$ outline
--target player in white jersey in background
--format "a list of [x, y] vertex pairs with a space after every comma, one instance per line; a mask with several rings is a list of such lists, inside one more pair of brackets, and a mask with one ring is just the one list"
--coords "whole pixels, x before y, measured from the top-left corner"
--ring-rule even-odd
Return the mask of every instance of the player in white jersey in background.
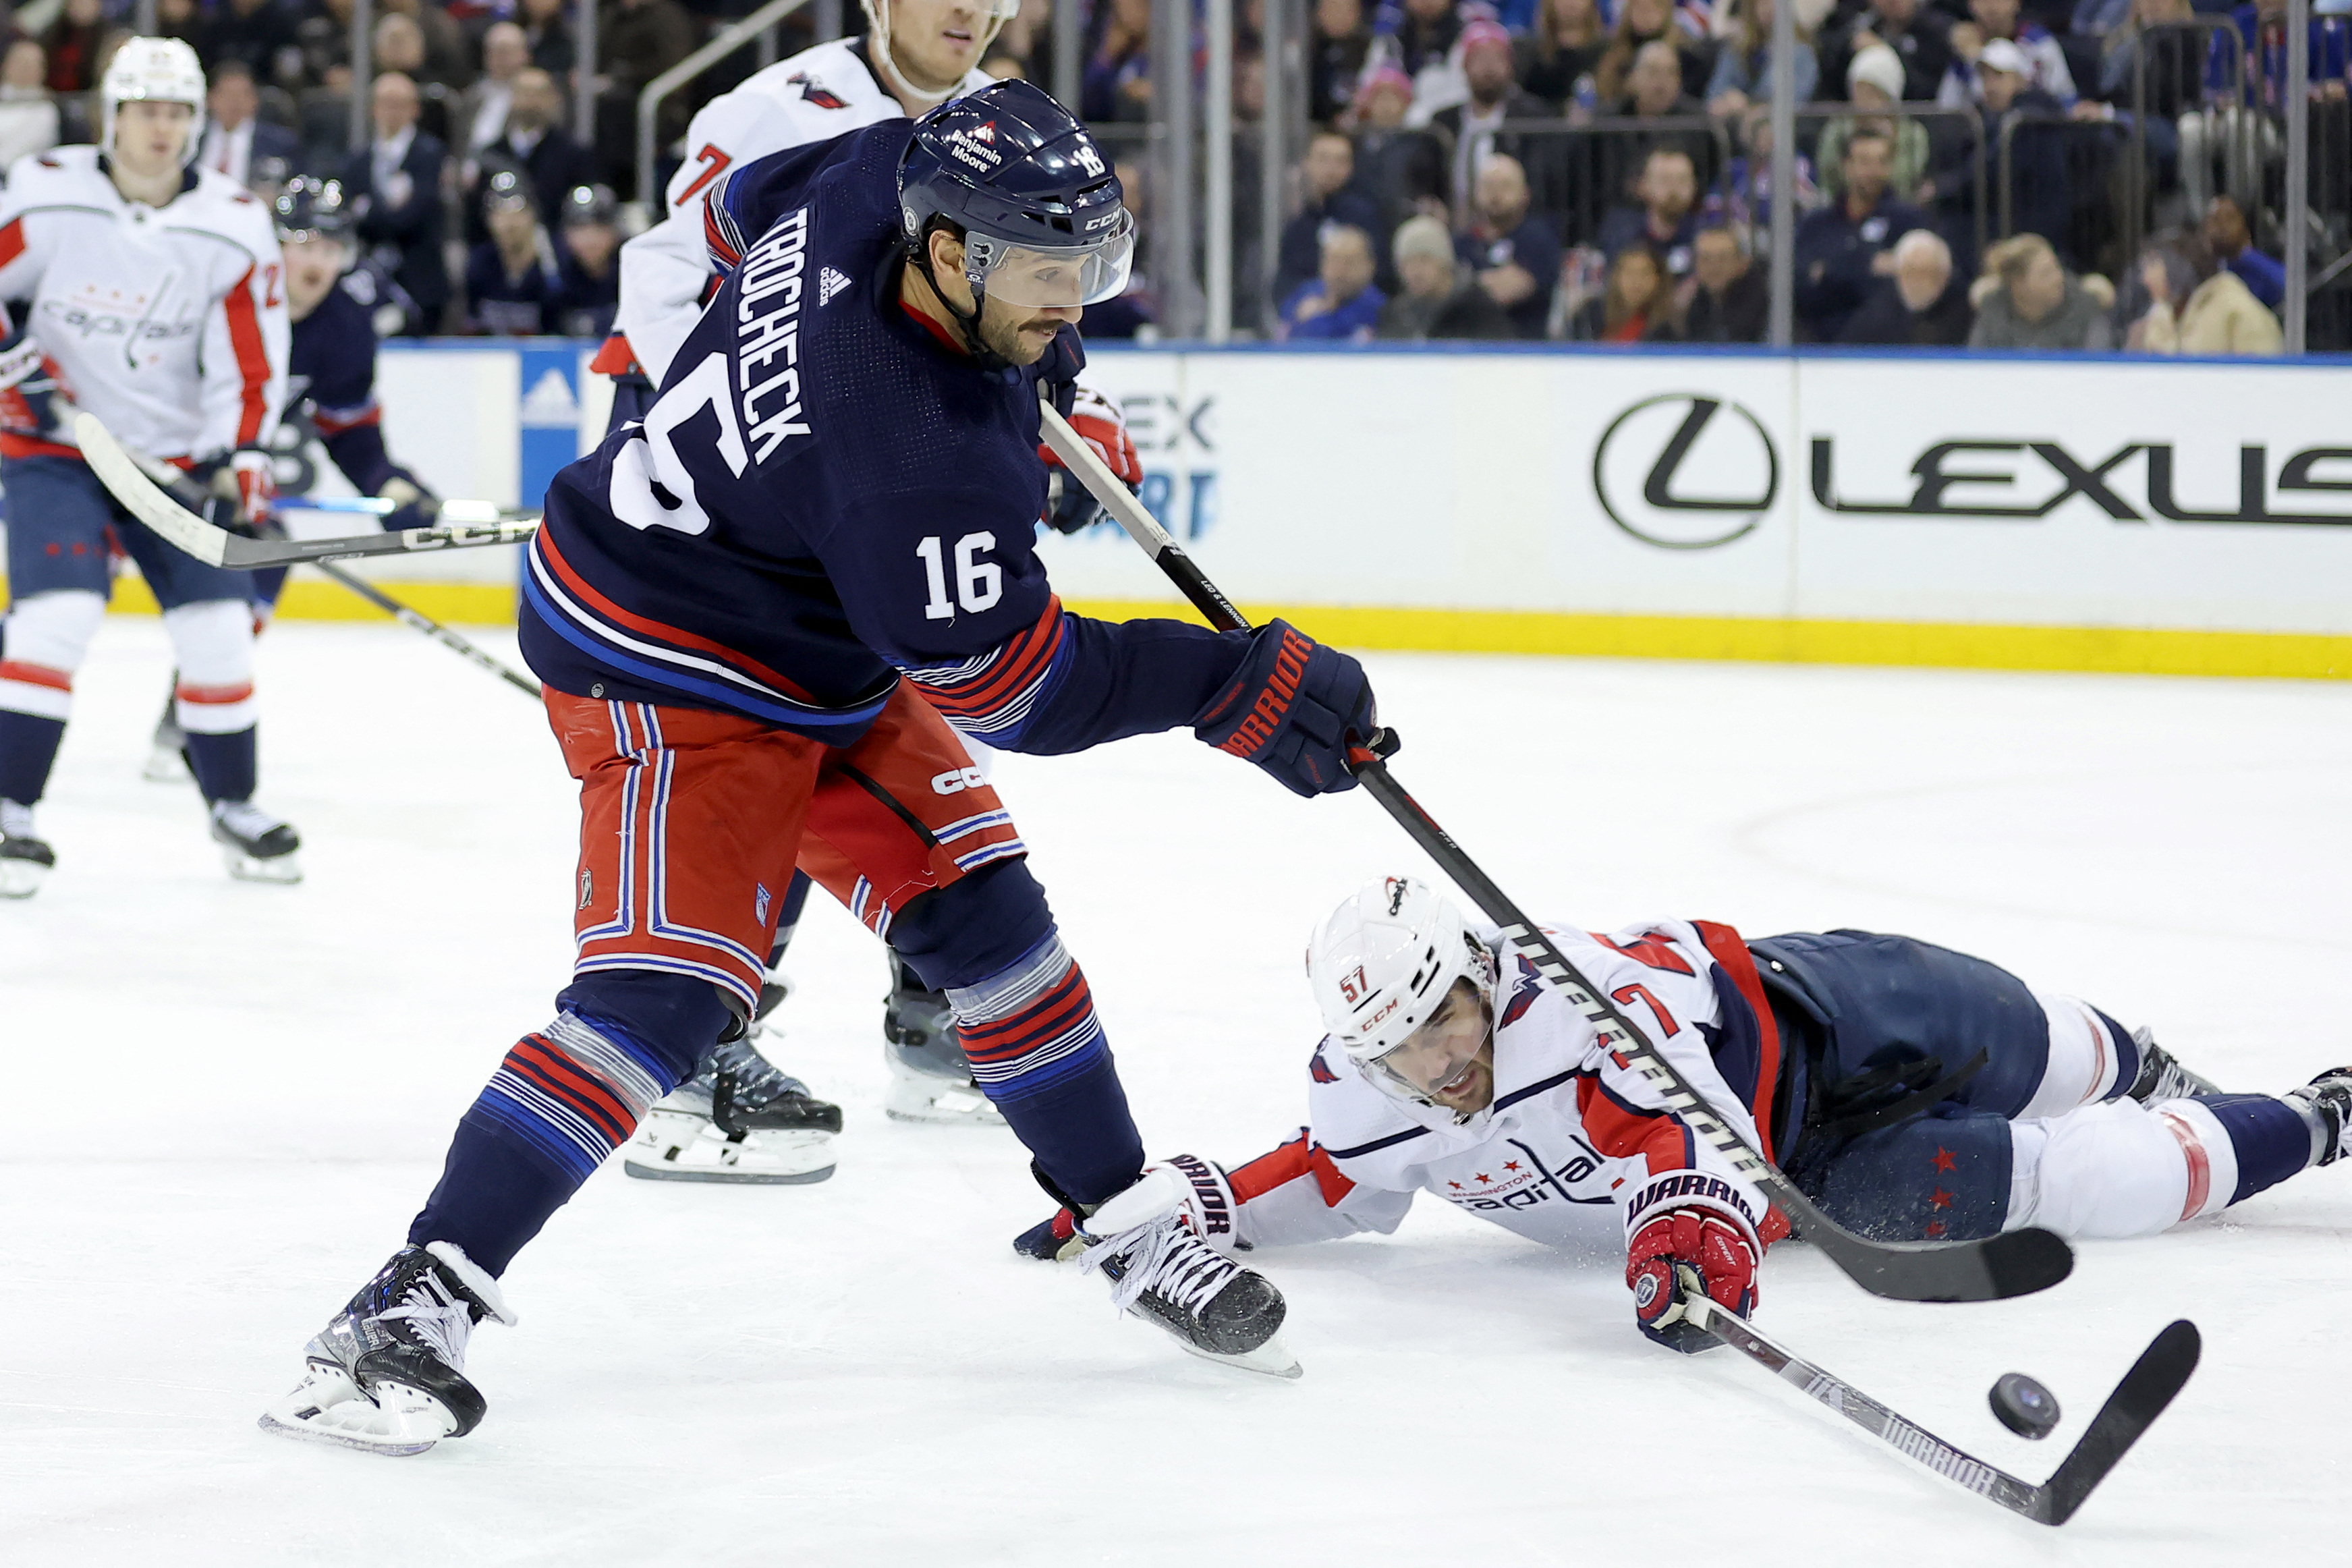
[[[2285, 1095], [2225, 1094], [2183, 1068], [2150, 1037], [2074, 998], [2034, 992], [1991, 963], [1905, 937], [1846, 931], [1748, 940], [1716, 922], [1664, 921], [1604, 936], [1545, 926], [1565, 956], [1617, 1005], [1738, 1134], [1782, 1167], [1832, 1219], [1880, 1240], [1959, 1240], [2035, 1225], [2072, 1238], [2145, 1237], [2219, 1210], [2346, 1152], [2352, 1068], [2335, 1068]], [[1623, 1245], [1638, 1326], [1669, 1347], [1696, 1352], [1717, 1342], [1685, 1321], [1683, 1304], [1698, 1292], [1746, 1316], [1764, 1247], [1790, 1233], [1784, 1216], [1664, 1107], [1664, 1100], [1489, 928], [1469, 926], [1451, 902], [1412, 878], [1370, 881], [1320, 925], [1307, 948], [1308, 978], [1328, 1032], [1309, 1062], [1308, 1123], [1297, 1140], [1229, 1172], [1189, 1154], [1160, 1163], [1152, 1176], [1202, 1237], [1230, 1251], [1394, 1230], [1421, 1192], [1546, 1245], [1580, 1249]], [[1015, 1244], [1033, 1257], [1076, 1257], [1066, 1210]]]
[[76, 407], [94, 413], [130, 446], [191, 468], [250, 523], [267, 519], [269, 497], [268, 446], [282, 408], [289, 343], [280, 252], [268, 209], [228, 176], [188, 164], [206, 87], [194, 51], [177, 39], [131, 38], [118, 51], [103, 79], [101, 146], [65, 146], [18, 160], [0, 197], [0, 292], [10, 331], [0, 349], [0, 470], [7, 493], [7, 562], [12, 599], [0, 656], [0, 894], [28, 897], [56, 861], [32, 824], [67, 724], [73, 679], [99, 626], [110, 590], [109, 531], [140, 569], [161, 605], [180, 673], [175, 702], [195, 778], [233, 875], [271, 882], [299, 880], [295, 830], [253, 804], [257, 762], [250, 574], [208, 566], [163, 542], [114, 503], [72, 444], [68, 423]]
[[[715, 276], [705, 237], [703, 198], [727, 170], [776, 152], [821, 142], [890, 119], [914, 116], [992, 81], [977, 66], [1004, 21], [1018, 14], [1019, 0], [861, 0], [869, 26], [867, 37], [823, 43], [761, 70], [696, 113], [684, 143], [688, 156], [668, 183], [662, 221], [622, 247], [620, 300], [614, 332], [591, 366], [615, 380], [611, 429], [639, 418], [698, 317]], [[752, 1037], [721, 1046], [698, 1075], [655, 1108], [624, 1157], [628, 1174], [656, 1179], [785, 1183], [822, 1181], [835, 1169], [830, 1140], [840, 1125], [839, 1109], [809, 1095], [801, 1081], [777, 1071], [758, 1048], [775, 1040], [755, 1024]], [[948, 1003], [893, 958], [884, 1024], [889, 1116], [913, 1121], [1001, 1125], [958, 1044]], [[1082, 386], [1072, 423], [1130, 485], [1140, 483], [1140, 464], [1115, 409]], [[796, 876], [786, 894], [758, 1015], [763, 1022], [790, 991], [778, 969], [809, 889], [808, 879]], [[1056, 484], [1050, 521], [1067, 532], [1090, 523], [1098, 511], [1082, 486]]]

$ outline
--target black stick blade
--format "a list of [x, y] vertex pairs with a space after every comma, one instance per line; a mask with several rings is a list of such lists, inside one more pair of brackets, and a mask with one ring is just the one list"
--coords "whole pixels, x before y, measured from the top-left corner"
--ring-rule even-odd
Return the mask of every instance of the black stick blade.
[[[2070, 1275], [2074, 1257], [2066, 1241], [2045, 1229], [2027, 1228], [1966, 1242], [1877, 1243], [1844, 1232], [1807, 1204], [1789, 1210], [1798, 1235], [1816, 1246], [1865, 1290], [1885, 1299], [1924, 1302], [1970, 1302], [2001, 1300], [2035, 1293], [2061, 1282]], [[1776, 1199], [1787, 1205], [1785, 1194], [1775, 1192]]]
[[2182, 1319], [2163, 1330], [2129, 1370], [2091, 1423], [2081, 1440], [2038, 1492], [2033, 1518], [2053, 1526], [2064, 1524], [2179, 1393], [2197, 1367], [2201, 1351], [2200, 1334], [2193, 1323]]

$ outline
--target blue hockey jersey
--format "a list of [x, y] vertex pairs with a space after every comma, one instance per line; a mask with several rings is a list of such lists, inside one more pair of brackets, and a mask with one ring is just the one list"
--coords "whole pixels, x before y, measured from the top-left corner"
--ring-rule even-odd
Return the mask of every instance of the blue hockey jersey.
[[[376, 495], [391, 478], [414, 479], [390, 459], [382, 432], [381, 413], [374, 386], [378, 341], [373, 309], [383, 300], [388, 285], [364, 266], [346, 274], [307, 316], [291, 325], [288, 406], [308, 419], [334, 464], [362, 494]], [[289, 417], [287, 423], [299, 427], [299, 418]]]
[[1065, 613], [1033, 548], [1045, 489], [1035, 369], [986, 370], [901, 302], [896, 167], [913, 124], [899, 119], [743, 165], [710, 194], [714, 257], [727, 275], [674, 361], [653, 407], [560, 474], [546, 497], [544, 524], [526, 556], [520, 634], [526, 659], [545, 682], [574, 695], [718, 709], [845, 745], [864, 732], [904, 673], [953, 724], [1001, 748], [1054, 753], [1190, 722], [1244, 658], [1249, 637], [1172, 621], [1102, 622]]

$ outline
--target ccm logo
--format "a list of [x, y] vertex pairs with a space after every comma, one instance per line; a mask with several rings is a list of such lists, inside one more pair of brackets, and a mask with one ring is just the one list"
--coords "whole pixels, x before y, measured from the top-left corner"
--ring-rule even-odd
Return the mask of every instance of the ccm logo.
[[983, 787], [986, 782], [984, 775], [978, 767], [967, 767], [962, 769], [947, 772], [934, 777], [930, 783], [935, 795], [946, 795]]

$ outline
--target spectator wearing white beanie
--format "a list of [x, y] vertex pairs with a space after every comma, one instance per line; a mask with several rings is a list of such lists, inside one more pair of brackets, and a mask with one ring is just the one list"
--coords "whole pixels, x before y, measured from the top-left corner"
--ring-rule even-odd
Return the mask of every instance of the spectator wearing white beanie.
[[1884, 44], [1870, 44], [1854, 51], [1845, 71], [1849, 100], [1856, 114], [1832, 119], [1824, 126], [1817, 153], [1820, 184], [1833, 200], [1842, 195], [1843, 148], [1858, 122], [1870, 123], [1891, 137], [1893, 149], [1891, 187], [1906, 200], [1913, 199], [1927, 170], [1931, 147], [1926, 129], [1916, 120], [1886, 112], [1901, 100], [1905, 79], [1904, 63], [1894, 48]]

